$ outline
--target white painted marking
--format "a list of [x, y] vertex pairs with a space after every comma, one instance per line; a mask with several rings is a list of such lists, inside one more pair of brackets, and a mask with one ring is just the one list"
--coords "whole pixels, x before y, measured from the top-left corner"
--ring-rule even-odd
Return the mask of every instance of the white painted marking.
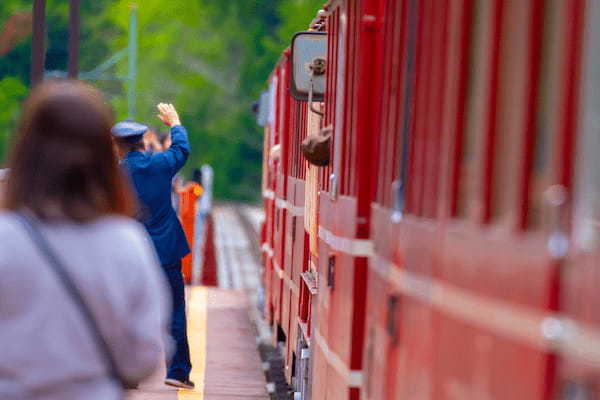
[[274, 191], [268, 189], [263, 191], [263, 197], [267, 199], [273, 200], [275, 198], [275, 194]]
[[274, 253], [274, 252], [270, 245], [266, 242], [264, 242], [261, 247], [261, 250], [266, 253], [269, 257], [273, 257]]
[[325, 339], [315, 327], [314, 332], [314, 338], [317, 345], [320, 348], [324, 355], [328, 364], [334, 368], [350, 387], [358, 388], [362, 387], [363, 375], [361, 370], [351, 370], [346, 364], [335, 352], [330, 349]]
[[285, 200], [280, 198], [276, 198], [275, 201], [275, 206], [280, 209], [287, 209], [288, 207], [288, 202]]
[[375, 253], [372, 240], [349, 238], [335, 235], [327, 229], [319, 225], [319, 230], [318, 234], [320, 238], [332, 248], [337, 251], [342, 252], [357, 257], [370, 257]]
[[563, 315], [518, 305], [463, 289], [446, 282], [408, 271], [378, 256], [371, 258], [370, 268], [401, 293], [431, 306], [446, 314], [467, 323], [516, 341], [522, 342], [544, 351], [553, 351], [580, 359], [595, 366], [600, 366], [600, 330], [574, 321]]

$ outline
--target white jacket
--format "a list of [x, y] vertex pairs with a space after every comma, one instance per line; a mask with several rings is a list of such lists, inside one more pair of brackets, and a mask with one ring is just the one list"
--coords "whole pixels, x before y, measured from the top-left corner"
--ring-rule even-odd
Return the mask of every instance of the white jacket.
[[[45, 259], [31, 241], [23, 227], [12, 213], [0, 212], [0, 399], [39, 400], [101, 400], [120, 399], [120, 389], [108, 376], [106, 363], [79, 311]], [[133, 220], [121, 217], [106, 217], [87, 224], [62, 223], [42, 224], [42, 231], [69, 271], [72, 278], [82, 293], [111, 349], [122, 374], [132, 381], [139, 381], [151, 373], [161, 358], [163, 341], [167, 334], [167, 325], [170, 306], [165, 282], [151, 243], [143, 227]]]

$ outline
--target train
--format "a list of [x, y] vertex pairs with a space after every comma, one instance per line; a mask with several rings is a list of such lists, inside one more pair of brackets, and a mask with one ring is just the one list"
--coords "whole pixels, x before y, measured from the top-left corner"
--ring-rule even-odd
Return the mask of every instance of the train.
[[333, 400], [444, 399], [600, 399], [600, 163], [600, 50], [600, 1], [586, 0], [330, 0], [281, 55], [268, 80], [260, 108], [264, 137], [262, 193], [265, 219], [261, 235], [265, 293], [265, 315], [272, 328], [274, 342], [284, 354], [285, 374], [296, 399]]

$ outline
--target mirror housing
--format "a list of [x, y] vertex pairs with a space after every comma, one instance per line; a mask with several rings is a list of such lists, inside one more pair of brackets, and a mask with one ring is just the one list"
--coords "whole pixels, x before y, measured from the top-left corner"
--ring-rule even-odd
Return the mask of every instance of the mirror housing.
[[300, 101], [323, 101], [326, 88], [326, 78], [327, 36], [325, 32], [310, 31], [295, 33], [292, 41], [291, 52], [292, 65], [290, 77], [290, 93], [293, 98]]

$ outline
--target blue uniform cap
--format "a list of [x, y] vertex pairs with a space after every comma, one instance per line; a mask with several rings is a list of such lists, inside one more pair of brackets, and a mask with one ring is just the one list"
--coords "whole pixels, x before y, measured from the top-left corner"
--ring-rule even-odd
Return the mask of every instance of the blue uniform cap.
[[111, 130], [114, 137], [122, 139], [129, 138], [133, 139], [134, 137], [143, 135], [149, 128], [145, 125], [138, 123], [130, 121], [124, 121], [116, 124]]

